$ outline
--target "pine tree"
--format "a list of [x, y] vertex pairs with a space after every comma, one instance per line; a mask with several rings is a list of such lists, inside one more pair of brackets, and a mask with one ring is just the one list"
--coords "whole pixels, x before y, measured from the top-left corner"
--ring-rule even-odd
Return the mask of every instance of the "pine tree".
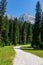
[[19, 44], [23, 44], [22, 37], [22, 30], [23, 22], [20, 22], [19, 20]]
[[42, 16], [41, 27], [41, 42], [43, 42], [43, 13], [42, 11]]
[[27, 43], [31, 43], [32, 39], [32, 27], [31, 23], [28, 23], [27, 34]]
[[33, 34], [32, 47], [34, 47], [39, 48], [40, 42], [41, 44], [40, 33], [40, 28], [41, 16], [41, 9], [40, 2], [38, 0], [36, 7], [36, 12], [35, 19], [35, 23], [33, 29]]
[[5, 44], [5, 45], [9, 45], [9, 36], [8, 38], [9, 30], [9, 23], [8, 18], [9, 17], [5, 16], [5, 27], [4, 34], [3, 35], [5, 36], [3, 36]]
[[1, 46], [2, 35], [1, 37], [2, 33], [2, 29], [1, 31], [2, 27], [1, 29], [2, 25], [2, 12], [1, 14], [2, 7], [1, 0], [0, 3], [0, 44]]
[[41, 41], [40, 48], [43, 49], [43, 13], [42, 11], [42, 16], [41, 27]]
[[9, 21], [9, 39], [11, 44], [13, 44], [13, 21], [11, 16], [11, 19]]
[[4, 13], [5, 15], [6, 9], [6, 3], [7, 5], [6, 0], [1, 0], [0, 3], [0, 42], [1, 44], [2, 36], [2, 20]]
[[17, 18], [15, 18], [13, 24], [13, 44], [16, 45], [19, 43], [19, 26]]
[[27, 22], [24, 22], [22, 29], [22, 31], [23, 37], [22, 35], [23, 39], [23, 44], [26, 44], [27, 42]]

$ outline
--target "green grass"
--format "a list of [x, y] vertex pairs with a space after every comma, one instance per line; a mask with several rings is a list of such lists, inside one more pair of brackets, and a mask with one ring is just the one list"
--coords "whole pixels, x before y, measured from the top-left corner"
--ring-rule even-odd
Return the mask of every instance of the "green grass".
[[30, 46], [31, 44], [22, 45], [24, 44], [18, 44], [15, 46], [20, 46], [25, 47], [26, 46]]
[[1, 48], [0, 46], [0, 65], [12, 65], [12, 61], [14, 56], [15, 56], [15, 52], [13, 48], [13, 46], [6, 46]]
[[28, 46], [22, 46], [21, 48], [23, 51], [31, 53], [36, 55], [42, 58], [43, 58], [43, 50], [39, 50], [31, 48], [29, 44]]

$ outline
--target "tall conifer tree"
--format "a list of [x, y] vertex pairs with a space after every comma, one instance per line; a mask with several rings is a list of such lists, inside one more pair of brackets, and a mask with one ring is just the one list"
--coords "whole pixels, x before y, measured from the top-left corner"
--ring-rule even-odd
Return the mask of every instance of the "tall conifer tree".
[[33, 29], [33, 37], [32, 46], [38, 48], [41, 42], [40, 35], [40, 28], [41, 16], [41, 6], [39, 0], [36, 5], [36, 12], [35, 19], [35, 23]]
[[6, 4], [7, 4], [6, 0], [1, 0], [0, 3], [0, 42], [1, 44], [2, 36], [2, 20], [4, 13], [5, 15], [6, 9]]

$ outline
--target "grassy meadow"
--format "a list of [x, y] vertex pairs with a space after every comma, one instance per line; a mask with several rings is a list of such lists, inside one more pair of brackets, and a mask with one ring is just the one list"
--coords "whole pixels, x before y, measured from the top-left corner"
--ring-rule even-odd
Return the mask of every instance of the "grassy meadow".
[[36, 55], [42, 58], [43, 58], [43, 50], [39, 50], [37, 49], [31, 48], [31, 45], [24, 45], [26, 46], [22, 46], [21, 48], [23, 51], [31, 53]]
[[13, 65], [12, 62], [13, 59], [15, 55], [15, 50], [14, 52], [13, 46], [6, 46], [1, 48], [0, 46], [0, 65]]

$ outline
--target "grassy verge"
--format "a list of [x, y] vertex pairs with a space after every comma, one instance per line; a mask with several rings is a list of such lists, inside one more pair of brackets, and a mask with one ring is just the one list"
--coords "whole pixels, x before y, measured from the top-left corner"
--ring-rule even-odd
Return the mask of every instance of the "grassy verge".
[[15, 52], [13, 48], [13, 46], [6, 46], [1, 48], [0, 46], [0, 65], [12, 65], [12, 61], [15, 54]]
[[42, 58], [43, 58], [43, 50], [39, 50], [31, 48], [30, 45], [28, 46], [22, 46], [21, 48], [23, 51], [31, 53], [36, 55]]
[[31, 44], [25, 44], [27, 45], [20, 44], [15, 45], [18, 46], [23, 46], [21, 47], [31, 46]]

